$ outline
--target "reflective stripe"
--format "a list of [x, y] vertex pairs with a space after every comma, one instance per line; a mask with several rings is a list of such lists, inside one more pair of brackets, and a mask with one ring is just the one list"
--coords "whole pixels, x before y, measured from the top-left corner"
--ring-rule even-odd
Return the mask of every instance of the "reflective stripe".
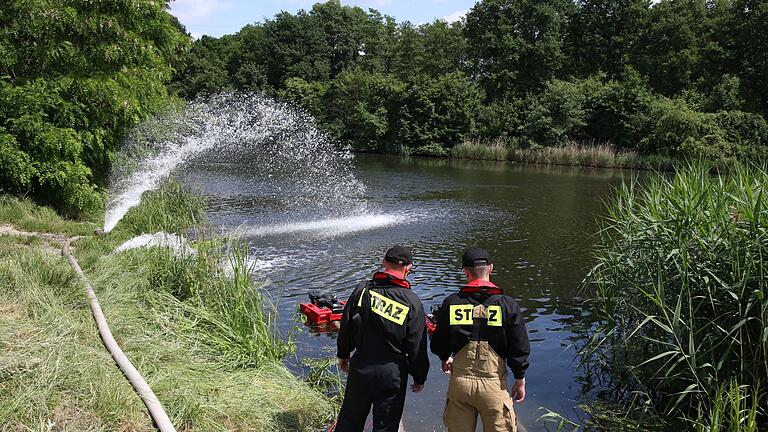
[[410, 309], [409, 307], [387, 297], [372, 290], [370, 290], [372, 311], [386, 319], [400, 325], [403, 325]]
[[502, 320], [502, 309], [500, 305], [491, 305], [487, 307], [487, 325], [493, 327], [503, 327]]
[[463, 305], [450, 305], [449, 311], [450, 315], [450, 325], [473, 325], [473, 311], [474, 307], [470, 304], [465, 304]]
[[357, 307], [361, 307], [362, 305], [362, 300], [364, 295], [367, 288], [366, 286], [361, 292], [357, 303]]

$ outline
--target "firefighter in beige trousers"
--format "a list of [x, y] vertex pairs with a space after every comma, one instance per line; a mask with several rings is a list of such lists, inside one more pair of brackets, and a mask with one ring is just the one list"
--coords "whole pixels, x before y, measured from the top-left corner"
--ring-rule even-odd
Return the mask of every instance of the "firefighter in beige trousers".
[[[525, 395], [525, 377], [530, 349], [527, 333], [520, 308], [515, 300], [503, 294], [503, 290], [489, 281], [493, 267], [490, 255], [482, 249], [472, 248], [467, 250], [461, 259], [468, 282], [459, 292], [452, 294], [445, 299], [437, 315], [437, 328], [432, 338], [431, 349], [443, 362], [443, 371], [450, 374], [450, 379], [444, 415], [444, 422], [450, 432], [475, 432], [478, 414], [482, 421], [484, 432], [517, 430], [513, 402], [523, 402]], [[515, 379], [510, 396], [508, 390], [508, 376], [507, 365], [512, 371]]]

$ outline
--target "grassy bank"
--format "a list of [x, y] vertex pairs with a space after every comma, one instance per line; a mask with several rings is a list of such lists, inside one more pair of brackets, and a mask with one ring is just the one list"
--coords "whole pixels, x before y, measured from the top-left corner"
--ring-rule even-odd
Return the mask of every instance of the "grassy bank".
[[[280, 337], [275, 330], [275, 318], [257, 282], [251, 279], [245, 247], [207, 234], [201, 223], [201, 203], [174, 186], [148, 197], [109, 236], [84, 238], [74, 244], [76, 256], [95, 289], [117, 341], [153, 388], [179, 430], [198, 431], [236, 430], [289, 431], [315, 429], [332, 415], [333, 408], [327, 398], [287, 370], [280, 361], [292, 348], [289, 338]], [[81, 285], [59, 252], [58, 237], [2, 235], [0, 243], [0, 323], [0, 430], [141, 431], [154, 430], [142, 403], [101, 344]], [[83, 235], [93, 231], [95, 223], [64, 221], [50, 211], [16, 199], [0, 197], [0, 224], [12, 224], [18, 229]], [[184, 232], [195, 228], [194, 256], [174, 255], [169, 249], [143, 249], [111, 254], [115, 246], [141, 232]]]
[[454, 147], [451, 151], [451, 157], [459, 159], [506, 161], [554, 165], [613, 168], [651, 169], [664, 171], [672, 169], [675, 163], [674, 159], [661, 156], [643, 156], [633, 152], [618, 152], [610, 145], [582, 145], [574, 143], [560, 147], [543, 147], [534, 149], [530, 148], [526, 149], [508, 146], [501, 142], [486, 143], [474, 141], [468, 141]]
[[678, 171], [675, 177], [653, 176], [647, 183], [626, 185], [617, 191], [610, 203], [595, 256], [597, 263], [587, 279], [594, 300], [591, 308], [599, 321], [582, 353], [586, 362], [608, 383], [612, 394], [651, 411], [672, 425], [700, 431], [755, 431], [767, 426], [765, 408], [768, 403], [768, 289], [768, 173], [764, 167], [733, 164], [728, 175], [711, 177], [708, 166], [697, 165]]

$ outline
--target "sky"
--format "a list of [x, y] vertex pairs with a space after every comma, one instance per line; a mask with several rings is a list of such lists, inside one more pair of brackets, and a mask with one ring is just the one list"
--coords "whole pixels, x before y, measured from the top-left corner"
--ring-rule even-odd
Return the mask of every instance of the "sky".
[[[235, 33], [247, 24], [262, 21], [273, 16], [283, 10], [294, 13], [300, 9], [308, 9], [320, 0], [172, 0], [171, 5], [171, 13], [175, 14], [195, 38], [203, 35], [218, 36]], [[341, 0], [344, 5], [359, 6], [366, 10], [373, 8], [384, 14], [393, 16], [400, 22], [408, 20], [415, 24], [430, 22], [436, 19], [444, 19], [450, 22], [459, 19], [475, 4], [476, 0]]]

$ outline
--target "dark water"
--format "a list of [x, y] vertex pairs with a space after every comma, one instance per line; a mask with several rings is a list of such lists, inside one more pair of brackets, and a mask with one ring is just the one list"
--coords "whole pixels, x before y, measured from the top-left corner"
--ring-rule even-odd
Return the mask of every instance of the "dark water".
[[[484, 247], [493, 254], [496, 269], [493, 280], [523, 305], [532, 345], [525, 403], [516, 406], [519, 421], [529, 430], [544, 430], [544, 425], [535, 423], [542, 407], [573, 417], [581, 392], [572, 343], [576, 323], [586, 314], [579, 309], [579, 284], [589, 266], [596, 223], [612, 187], [631, 174], [622, 171], [407, 158], [358, 155], [356, 176], [368, 187], [359, 211], [351, 214], [312, 214], [311, 208], [295, 213], [283, 199], [267, 194], [280, 179], [267, 180], [254, 174], [247, 162], [214, 165], [198, 164], [183, 175], [184, 180], [198, 184], [209, 198], [211, 222], [228, 230], [240, 229], [251, 242], [257, 272], [270, 280], [270, 290], [280, 297], [281, 327], [287, 331], [295, 321], [297, 304], [306, 300], [308, 290], [332, 291], [345, 299], [357, 281], [375, 270], [386, 248], [397, 243], [413, 246], [416, 272], [409, 278], [427, 310], [462, 284], [459, 258], [464, 248], [473, 245]], [[407, 431], [443, 431], [441, 418], [448, 378], [441, 373], [439, 359], [432, 357], [432, 369], [424, 392], [409, 395], [404, 420]], [[297, 335], [298, 357], [333, 357], [336, 343], [331, 335], [320, 335], [306, 330]], [[320, 192], [315, 199], [331, 201], [335, 198]]]

